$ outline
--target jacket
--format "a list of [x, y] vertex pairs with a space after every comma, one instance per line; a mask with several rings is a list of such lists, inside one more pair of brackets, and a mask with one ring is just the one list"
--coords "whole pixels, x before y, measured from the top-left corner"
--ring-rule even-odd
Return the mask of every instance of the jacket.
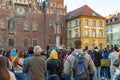
[[61, 61], [59, 60], [55, 60], [49, 59], [47, 62], [47, 71], [48, 71], [50, 76], [59, 76], [57, 75], [61, 74], [62, 70], [61, 65]]
[[[23, 64], [23, 69], [24, 67], [27, 62], [33, 55], [32, 54], [28, 54], [26, 58], [24, 59]], [[23, 80], [26, 80], [26, 74], [23, 70]]]
[[[72, 71], [74, 64], [75, 58], [72, 54], [70, 55], [69, 55], [64, 64], [64, 73], [67, 75], [71, 75], [73, 78], [73, 69]], [[87, 53], [86, 52], [85, 57], [87, 60], [89, 64], [88, 63], [89, 67], [89, 70], [90, 74], [91, 74], [96, 71], [96, 68], [89, 54]], [[74, 49], [76, 50], [74, 51], [77, 56], [79, 53], [83, 53], [83, 50], [78, 49]]]
[[94, 53], [95, 60], [94, 58], [94, 63], [96, 67], [100, 67], [101, 65], [102, 54], [100, 53], [98, 49], [94, 49], [96, 50], [92, 53]]
[[47, 62], [47, 71], [48, 71], [50, 76], [57, 76], [61, 74], [62, 70], [61, 66], [61, 62], [62, 61], [58, 60], [58, 55], [57, 51], [53, 50], [52, 52], [51, 50], [50, 57]]
[[23, 70], [27, 75], [27, 80], [45, 80], [45, 76], [44, 75], [46, 70], [46, 66], [45, 59], [44, 59], [39, 55], [34, 54], [26, 63], [24, 66]]

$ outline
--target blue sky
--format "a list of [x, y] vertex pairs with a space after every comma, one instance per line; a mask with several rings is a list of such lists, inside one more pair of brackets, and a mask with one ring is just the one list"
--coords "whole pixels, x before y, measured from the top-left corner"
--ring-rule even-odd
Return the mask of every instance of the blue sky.
[[97, 12], [103, 16], [106, 16], [113, 13], [120, 12], [120, 0], [64, 0], [65, 4], [66, 5], [67, 5], [68, 12], [78, 8], [82, 6], [87, 4], [87, 5]]

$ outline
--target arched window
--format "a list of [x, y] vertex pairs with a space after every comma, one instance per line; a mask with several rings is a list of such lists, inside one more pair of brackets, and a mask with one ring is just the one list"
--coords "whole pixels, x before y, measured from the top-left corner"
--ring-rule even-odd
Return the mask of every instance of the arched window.
[[30, 27], [30, 25], [29, 21], [26, 20], [24, 23], [23, 31], [24, 30], [25, 31], [29, 31]]
[[5, 21], [2, 17], [2, 19], [0, 19], [0, 29], [5, 29]]
[[38, 27], [38, 23], [37, 22], [33, 22], [32, 27], [32, 31], [35, 32], [37, 31]]

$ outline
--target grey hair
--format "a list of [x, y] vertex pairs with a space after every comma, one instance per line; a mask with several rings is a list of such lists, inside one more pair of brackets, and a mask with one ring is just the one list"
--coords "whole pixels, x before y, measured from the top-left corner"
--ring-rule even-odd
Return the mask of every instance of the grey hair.
[[36, 45], [38, 46], [35, 46], [33, 52], [34, 50], [34, 54], [39, 48], [41, 52], [41, 50], [42, 50], [40, 46]]

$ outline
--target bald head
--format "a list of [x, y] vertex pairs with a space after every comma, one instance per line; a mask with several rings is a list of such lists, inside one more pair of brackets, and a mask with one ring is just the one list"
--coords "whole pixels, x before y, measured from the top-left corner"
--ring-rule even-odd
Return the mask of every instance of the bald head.
[[40, 54], [40, 53], [42, 50], [40, 46], [35, 46], [33, 52], [34, 50], [34, 54]]

